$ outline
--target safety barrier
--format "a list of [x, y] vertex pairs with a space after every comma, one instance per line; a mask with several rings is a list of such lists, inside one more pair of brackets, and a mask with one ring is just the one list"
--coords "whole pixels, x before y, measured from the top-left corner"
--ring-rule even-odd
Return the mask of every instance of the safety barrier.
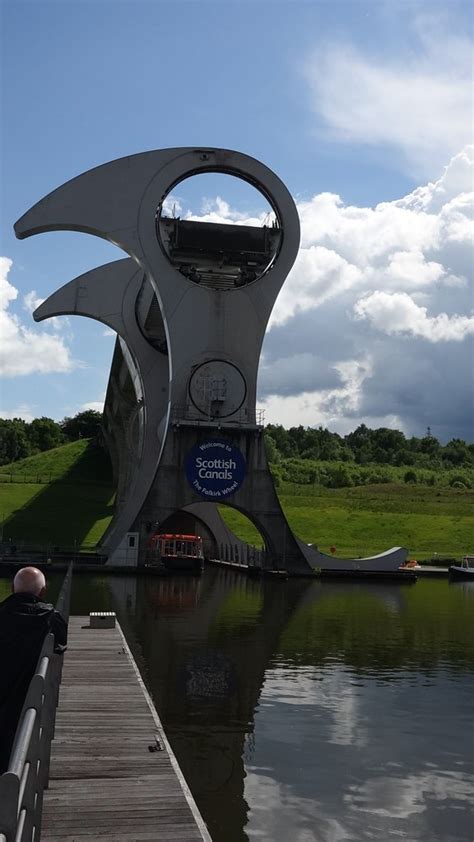
[[[20, 718], [7, 771], [0, 778], [0, 842], [39, 842], [41, 830], [41, 819], [44, 788], [48, 786], [51, 745], [54, 734], [56, 713], [62, 669], [63, 656], [54, 652], [54, 634], [48, 634], [44, 642], [33, 677], [29, 686]], [[69, 566], [55, 609], [68, 621], [72, 575], [72, 565]]]

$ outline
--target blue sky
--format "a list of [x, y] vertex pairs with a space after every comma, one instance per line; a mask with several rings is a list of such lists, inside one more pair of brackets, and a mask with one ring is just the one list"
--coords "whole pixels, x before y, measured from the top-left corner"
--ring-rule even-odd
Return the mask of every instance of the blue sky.
[[[6, 326], [3, 332], [1, 414], [62, 418], [103, 400], [114, 341], [101, 326], [83, 318], [36, 326], [31, 317], [31, 305], [81, 272], [122, 255], [112, 246], [85, 235], [60, 232], [16, 241], [12, 223], [47, 192], [86, 169], [127, 154], [169, 146], [206, 145], [239, 149], [265, 162], [284, 180], [297, 202], [303, 226], [302, 253], [280, 299], [265, 343], [260, 382], [260, 404], [266, 407], [267, 420], [328, 426], [343, 433], [360, 423], [403, 427], [406, 433], [422, 434], [428, 422], [441, 439], [457, 434], [470, 439], [470, 385], [472, 381], [472, 262], [469, 256], [468, 205], [462, 198], [472, 187], [472, 157], [464, 151], [472, 141], [472, 7], [468, 2], [362, 2], [282, 0], [278, 2], [130, 2], [123, 0], [4, 1], [2, 6], [3, 100], [2, 200], [3, 310]], [[259, 211], [239, 190], [227, 190], [228, 214]], [[188, 200], [195, 213], [205, 212], [200, 200], [218, 197], [190, 192]], [[449, 385], [449, 409], [437, 410], [440, 382]], [[383, 257], [378, 244], [389, 239]], [[27, 361], [30, 346], [35, 362]]]

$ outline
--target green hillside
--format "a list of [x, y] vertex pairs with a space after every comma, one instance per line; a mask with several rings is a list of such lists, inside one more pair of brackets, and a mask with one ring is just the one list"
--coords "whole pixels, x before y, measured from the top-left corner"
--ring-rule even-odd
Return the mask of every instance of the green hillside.
[[[280, 501], [290, 524], [296, 534], [306, 542], [314, 544], [327, 553], [332, 545], [336, 547], [336, 555], [344, 556], [372, 555], [398, 545], [407, 547], [412, 557], [426, 559], [435, 556], [460, 557], [474, 549], [474, 491], [446, 487], [436, 488], [406, 485], [388, 484], [332, 489], [283, 483], [279, 490]], [[226, 506], [221, 506], [220, 510], [229, 526], [246, 540], [257, 545], [261, 545], [260, 537], [254, 526], [238, 512]]]
[[[474, 490], [446, 485], [427, 486], [396, 482], [337, 488], [327, 488], [317, 484], [300, 484], [282, 481], [278, 491], [283, 508], [293, 529], [306, 542], [316, 544], [326, 553], [334, 545], [341, 556], [371, 555], [395, 545], [407, 546], [411, 556], [423, 559], [434, 555], [458, 557], [474, 549]], [[110, 462], [104, 450], [84, 439], [36, 455], [0, 468], [0, 508], [4, 529], [4, 538], [42, 545], [93, 548], [112, 518], [114, 491]], [[238, 535], [256, 545], [261, 545], [260, 536], [249, 520], [228, 506], [220, 506], [223, 516]]]
[[48, 545], [71, 548], [75, 545], [79, 548], [90, 549], [96, 545], [111, 519], [113, 512], [114, 489], [110, 462], [105, 451], [95, 445], [87, 438], [0, 467], [0, 511], [3, 523], [3, 537], [19, 545], [24, 542], [42, 546]]
[[80, 439], [80, 440], [57, 447], [0, 467], [0, 482], [17, 481], [43, 483], [58, 480], [79, 480], [87, 483], [96, 482], [112, 483], [112, 475], [110, 461], [104, 449], [94, 445], [90, 439]]

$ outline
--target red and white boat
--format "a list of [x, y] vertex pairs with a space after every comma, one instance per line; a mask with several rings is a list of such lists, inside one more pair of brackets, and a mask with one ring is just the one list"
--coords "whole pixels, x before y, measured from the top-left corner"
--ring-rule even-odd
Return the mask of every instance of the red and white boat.
[[149, 543], [149, 555], [157, 561], [161, 561], [167, 570], [174, 572], [189, 572], [200, 575], [204, 566], [203, 543], [201, 536], [171, 533], [160, 533], [152, 536]]

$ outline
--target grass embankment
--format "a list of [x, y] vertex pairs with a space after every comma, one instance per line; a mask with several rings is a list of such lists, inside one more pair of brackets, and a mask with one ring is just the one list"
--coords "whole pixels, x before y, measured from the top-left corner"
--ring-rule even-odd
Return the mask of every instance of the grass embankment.
[[94, 547], [112, 518], [114, 491], [110, 463], [106, 454], [101, 448], [94, 447], [89, 440], [84, 439], [36, 455], [0, 468], [0, 511], [3, 522], [4, 539], [41, 545], [49, 545], [70, 548], [74, 546], [90, 549]]
[[[296, 534], [306, 542], [315, 544], [326, 553], [332, 545], [336, 547], [338, 556], [372, 555], [398, 545], [408, 547], [411, 556], [424, 559], [434, 556], [460, 557], [472, 549], [474, 542], [474, 491], [449, 488], [390, 484], [333, 489], [283, 483], [279, 491], [280, 501], [290, 524]], [[260, 536], [251, 523], [229, 507], [221, 507], [221, 512], [229, 526], [246, 540], [261, 546]]]
[[[336, 489], [283, 482], [279, 490], [280, 499], [291, 526], [299, 537], [326, 552], [334, 545], [339, 556], [372, 555], [395, 545], [407, 546], [412, 557], [423, 559], [434, 556], [460, 557], [474, 548], [474, 490], [447, 487], [389, 483]], [[114, 491], [109, 459], [103, 450], [92, 446], [89, 440], [81, 440], [0, 468], [0, 510], [6, 539], [58, 546], [92, 548], [104, 532], [112, 516]], [[230, 527], [242, 538], [261, 547], [260, 535], [250, 521], [228, 506], [220, 506], [221, 511]]]

